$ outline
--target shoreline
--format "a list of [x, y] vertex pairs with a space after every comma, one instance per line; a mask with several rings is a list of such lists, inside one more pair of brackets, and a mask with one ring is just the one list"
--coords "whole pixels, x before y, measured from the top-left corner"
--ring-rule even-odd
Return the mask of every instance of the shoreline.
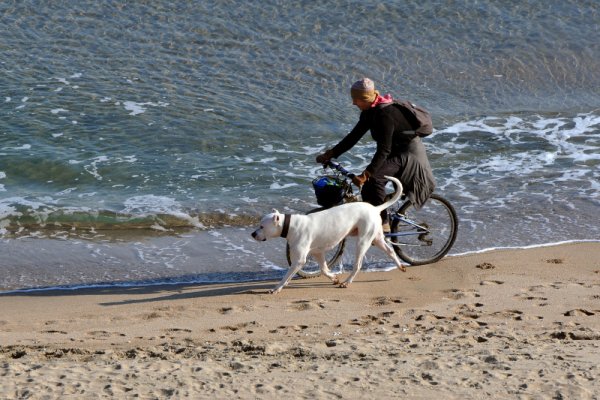
[[266, 293], [276, 281], [170, 286], [116, 288], [0, 294], [0, 395], [4, 398], [57, 398], [72, 395], [89, 399], [100, 394], [106, 397], [176, 398], [203, 395], [221, 398], [354, 398], [358, 396], [428, 398], [435, 395], [447, 398], [495, 398], [552, 397], [595, 399], [600, 387], [600, 242], [515, 250], [497, 250], [479, 254], [450, 257], [430, 266], [409, 267], [405, 274], [399, 271], [360, 273], [348, 289], [335, 288], [325, 279], [295, 280], [277, 296]]
[[[192, 279], [187, 281], [174, 279], [152, 280], [145, 282], [142, 280], [138, 280], [131, 282], [104, 282], [100, 283], [64, 285], [23, 288], [7, 290], [0, 290], [0, 296], [3, 295], [24, 293], [74, 291], [102, 289], [107, 289], [155, 287], [165, 286], [166, 287], [196, 285], [248, 283], [255, 282], [265, 282], [273, 279], [260, 277], [255, 279], [249, 278], [241, 280], [194, 280]], [[446, 259], [484, 254], [489, 252], [534, 249], [539, 249], [564, 245], [584, 243], [600, 243], [600, 240], [590, 239], [584, 239], [580, 240], [571, 240], [541, 244], [521, 246], [495, 247], [478, 250], [469, 251], [456, 254], [449, 254], [443, 258]], [[371, 271], [365, 270], [360, 273], [387, 272], [395, 270], [395, 266], [391, 265], [388, 269], [383, 269], [376, 271]], [[252, 275], [248, 273], [247, 276]]]

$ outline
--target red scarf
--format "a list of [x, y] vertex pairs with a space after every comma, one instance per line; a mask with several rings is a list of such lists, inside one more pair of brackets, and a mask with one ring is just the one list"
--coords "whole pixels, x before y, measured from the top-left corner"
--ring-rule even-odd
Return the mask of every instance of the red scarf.
[[376, 98], [372, 104], [371, 103], [371, 108], [375, 107], [380, 104], [388, 104], [393, 102], [393, 99], [390, 93], [384, 96], [382, 96], [378, 94]]

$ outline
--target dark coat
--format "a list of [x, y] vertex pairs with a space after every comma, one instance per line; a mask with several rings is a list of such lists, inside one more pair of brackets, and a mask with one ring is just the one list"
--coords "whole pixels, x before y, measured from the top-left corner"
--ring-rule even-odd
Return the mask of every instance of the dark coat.
[[403, 184], [405, 193], [414, 204], [421, 206], [435, 189], [435, 180], [421, 138], [417, 136], [399, 108], [392, 104], [384, 104], [361, 112], [359, 121], [349, 134], [332, 149], [333, 155], [336, 158], [351, 148], [370, 130], [372, 138], [377, 142], [377, 149], [371, 161], [366, 169], [374, 178], [381, 178], [379, 172], [387, 161], [395, 158], [394, 164], [402, 166], [396, 175]]

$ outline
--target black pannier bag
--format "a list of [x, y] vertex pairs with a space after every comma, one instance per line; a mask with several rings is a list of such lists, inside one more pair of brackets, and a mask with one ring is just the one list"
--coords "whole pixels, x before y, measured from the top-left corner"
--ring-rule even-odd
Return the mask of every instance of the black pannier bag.
[[343, 200], [348, 187], [348, 185], [345, 180], [339, 178], [334, 176], [322, 176], [314, 179], [312, 182], [315, 194], [317, 199], [317, 203], [323, 207], [328, 208], [340, 204]]

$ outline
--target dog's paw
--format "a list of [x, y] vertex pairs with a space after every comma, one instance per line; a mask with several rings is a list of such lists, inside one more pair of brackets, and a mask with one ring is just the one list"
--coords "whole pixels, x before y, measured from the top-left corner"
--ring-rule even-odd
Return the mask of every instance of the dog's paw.
[[406, 272], [407, 271], [406, 266], [402, 265], [398, 266], [398, 269], [403, 272]]
[[344, 282], [343, 282], [340, 284], [339, 285], [340, 288], [349, 288], [347, 287], [351, 284], [350, 283], [346, 281]]
[[281, 288], [273, 288], [275, 289], [271, 289], [270, 288], [269, 293], [274, 295], [279, 293], [281, 290]]

